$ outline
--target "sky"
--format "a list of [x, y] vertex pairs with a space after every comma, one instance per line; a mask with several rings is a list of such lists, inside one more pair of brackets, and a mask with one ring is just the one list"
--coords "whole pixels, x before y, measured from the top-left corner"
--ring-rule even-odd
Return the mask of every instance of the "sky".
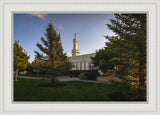
[[109, 35], [110, 36], [115, 35], [112, 31], [108, 29], [106, 24], [110, 24], [110, 19], [111, 19], [115, 18], [113, 14], [99, 14], [101, 13], [93, 14], [42, 14], [36, 13], [28, 14], [21, 14], [17, 13], [19, 14], [14, 14], [14, 41], [19, 39], [19, 43], [27, 53], [30, 57], [29, 62], [33, 62], [35, 55], [34, 50], [39, 51], [40, 51], [36, 45], [38, 43], [42, 43], [41, 41], [41, 37], [45, 37], [46, 29], [49, 23], [52, 23], [58, 34], [59, 32], [61, 36], [61, 40], [64, 51], [64, 53], [67, 53], [67, 56], [71, 56], [71, 52], [73, 48], [73, 45], [74, 33], [79, 33], [77, 34], [78, 44], [78, 48], [80, 51], [80, 55], [82, 55], [90, 53], [95, 53], [95, 51], [105, 46], [105, 42], [107, 42], [107, 39], [105, 39], [105, 36]]

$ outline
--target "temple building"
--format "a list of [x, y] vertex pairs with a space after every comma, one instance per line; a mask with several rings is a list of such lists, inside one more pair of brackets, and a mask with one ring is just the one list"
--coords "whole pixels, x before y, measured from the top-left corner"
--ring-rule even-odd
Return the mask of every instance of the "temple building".
[[95, 53], [92, 53], [83, 55], [79, 55], [80, 53], [80, 51], [78, 49], [78, 38], [77, 40], [76, 35], [77, 33], [74, 34], [73, 44], [72, 57], [69, 57], [70, 61], [73, 65], [72, 69], [70, 70], [92, 70], [96, 69], [92, 63], [91, 64], [92, 59], [91, 61], [90, 57], [94, 57], [95, 55]]

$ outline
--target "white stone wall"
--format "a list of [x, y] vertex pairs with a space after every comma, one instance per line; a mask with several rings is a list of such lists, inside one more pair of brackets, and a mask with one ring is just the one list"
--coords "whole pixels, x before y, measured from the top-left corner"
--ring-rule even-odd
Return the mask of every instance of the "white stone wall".
[[78, 62], [78, 70], [80, 70], [80, 62]]
[[82, 69], [83, 71], [84, 69], [84, 62], [81, 63]]
[[[94, 57], [95, 55], [95, 53], [90, 54], [82, 55], [71, 57], [69, 57], [71, 64], [72, 62], [75, 67], [74, 67], [70, 70], [89, 70], [89, 63], [91, 63], [91, 61], [90, 57]], [[76, 65], [77, 63], [77, 67], [76, 69]]]
[[89, 70], [89, 65], [88, 67], [89, 63], [90, 62], [86, 62], [86, 70]]

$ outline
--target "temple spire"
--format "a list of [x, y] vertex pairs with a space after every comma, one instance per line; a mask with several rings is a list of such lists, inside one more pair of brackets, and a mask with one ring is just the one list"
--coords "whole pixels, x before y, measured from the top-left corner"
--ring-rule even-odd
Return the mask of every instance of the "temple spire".
[[79, 53], [78, 46], [78, 39], [76, 37], [77, 33], [75, 33], [74, 36], [75, 38], [73, 40], [73, 44], [72, 57], [74, 56], [78, 56], [80, 52]]

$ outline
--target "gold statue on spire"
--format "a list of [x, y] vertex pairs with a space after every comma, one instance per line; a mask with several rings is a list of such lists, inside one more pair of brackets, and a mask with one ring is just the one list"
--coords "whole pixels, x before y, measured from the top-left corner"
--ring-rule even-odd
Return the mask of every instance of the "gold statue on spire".
[[76, 33], [74, 35], [76, 39], [76, 35], [79, 33]]

